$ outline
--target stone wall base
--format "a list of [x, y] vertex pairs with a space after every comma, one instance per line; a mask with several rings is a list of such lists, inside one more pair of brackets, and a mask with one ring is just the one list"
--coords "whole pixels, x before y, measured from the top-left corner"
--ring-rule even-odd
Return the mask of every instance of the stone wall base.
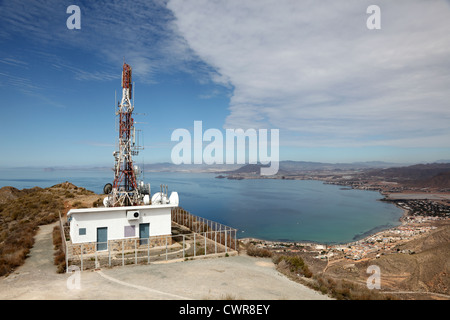
[[[167, 244], [169, 247], [173, 243], [171, 235], [161, 235], [159, 236], [154, 236], [147, 239], [139, 239], [138, 237], [122, 239], [108, 241], [108, 246], [106, 250], [97, 251], [98, 253], [105, 252], [119, 252], [126, 251], [135, 250], [135, 246], [139, 250], [158, 247], [163, 247]], [[97, 245], [98, 244], [94, 242], [74, 244], [68, 242], [68, 254], [73, 256], [74, 255], [86, 254], [95, 254]]]

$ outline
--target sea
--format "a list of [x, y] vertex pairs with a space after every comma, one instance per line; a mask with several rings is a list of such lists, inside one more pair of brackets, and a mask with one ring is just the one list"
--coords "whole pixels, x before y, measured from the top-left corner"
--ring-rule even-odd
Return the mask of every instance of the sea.
[[[390, 203], [381, 201], [382, 195], [376, 191], [356, 190], [312, 180], [255, 179], [233, 180], [215, 178], [217, 174], [205, 173], [145, 172], [145, 182], [150, 183], [152, 193], [160, 191], [160, 184], [168, 185], [168, 192], [177, 191], [180, 199], [180, 206], [194, 214], [226, 225], [238, 229], [238, 239], [248, 237], [276, 241], [309, 242], [332, 244], [339, 244], [352, 242], [379, 231], [400, 225], [399, 220], [403, 213], [401, 209]], [[11, 186], [20, 189], [38, 186], [43, 188], [67, 181], [95, 192], [101, 195], [105, 183], [113, 183], [113, 170], [58, 170], [50, 170], [23, 168], [0, 170], [0, 187]]]

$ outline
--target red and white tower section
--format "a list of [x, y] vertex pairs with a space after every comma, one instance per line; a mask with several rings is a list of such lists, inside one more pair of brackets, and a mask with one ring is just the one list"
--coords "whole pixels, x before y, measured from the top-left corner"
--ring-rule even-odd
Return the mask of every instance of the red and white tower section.
[[132, 68], [124, 62], [122, 74], [122, 99], [118, 103], [116, 114], [118, 118], [118, 137], [116, 145], [116, 151], [113, 152], [114, 160], [114, 179], [113, 183], [107, 183], [104, 187], [104, 193], [108, 196], [103, 200], [104, 207], [112, 207], [135, 206], [148, 205], [152, 206], [163, 205], [178, 205], [179, 201], [178, 195], [175, 191], [168, 195], [168, 187], [165, 185], [160, 185], [160, 192], [151, 195], [150, 189], [150, 185], [136, 179], [140, 174], [140, 170], [138, 166], [133, 164], [133, 156], [137, 156], [142, 148], [136, 141], [137, 139], [133, 116], [134, 105], [132, 102]]
[[143, 182], [137, 183], [137, 177], [140, 173], [140, 169], [133, 162], [133, 156], [137, 156], [141, 147], [136, 142], [136, 134], [135, 123], [133, 117], [134, 104], [132, 102], [132, 68], [124, 62], [122, 74], [122, 98], [115, 113], [118, 118], [118, 139], [116, 145], [116, 150], [113, 154], [115, 160], [114, 169], [114, 180], [112, 185], [110, 184], [105, 185], [104, 192], [111, 195], [105, 200], [104, 204], [110, 207], [125, 206], [132, 206], [146, 204], [150, 204], [150, 186], [144, 186]]

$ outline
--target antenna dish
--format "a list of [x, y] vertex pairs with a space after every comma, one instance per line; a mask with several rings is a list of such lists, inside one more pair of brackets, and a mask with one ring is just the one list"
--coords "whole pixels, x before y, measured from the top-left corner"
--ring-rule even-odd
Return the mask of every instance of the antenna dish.
[[169, 198], [169, 203], [172, 204], [178, 205], [179, 203], [179, 197], [177, 192], [172, 192]]
[[152, 204], [154, 204], [161, 203], [161, 198], [162, 200], [161, 193], [162, 192], [158, 192], [153, 195], [151, 200]]
[[104, 194], [110, 194], [112, 191], [112, 185], [111, 183], [107, 183], [107, 185], [106, 183], [103, 189]]

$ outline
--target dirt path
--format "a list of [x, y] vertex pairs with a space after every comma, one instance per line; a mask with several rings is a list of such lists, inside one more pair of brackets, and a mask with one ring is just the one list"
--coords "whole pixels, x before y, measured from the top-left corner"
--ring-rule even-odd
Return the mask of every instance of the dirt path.
[[[330, 299], [315, 291], [288, 279], [277, 271], [270, 259], [254, 258], [243, 255], [231, 257], [189, 261], [176, 263], [147, 265], [137, 265], [103, 269], [97, 272], [87, 271], [77, 274], [57, 274], [53, 261], [52, 229], [55, 224], [40, 227], [35, 239], [35, 243], [24, 265], [20, 267], [12, 274], [7, 277], [0, 277], [0, 299], [225, 299], [266, 300], [289, 299], [307, 300], [312, 299]], [[79, 276], [79, 289], [66, 284], [76, 276]]]

